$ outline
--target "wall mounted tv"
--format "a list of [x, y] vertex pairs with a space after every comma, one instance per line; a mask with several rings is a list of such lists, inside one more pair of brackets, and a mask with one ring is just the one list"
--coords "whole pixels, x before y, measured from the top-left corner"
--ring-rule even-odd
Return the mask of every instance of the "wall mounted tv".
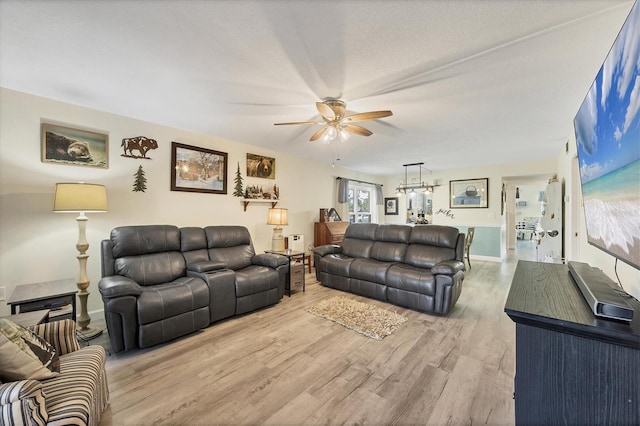
[[604, 251], [640, 270], [640, 4], [636, 2], [608, 54], [576, 116], [574, 122], [588, 242]]

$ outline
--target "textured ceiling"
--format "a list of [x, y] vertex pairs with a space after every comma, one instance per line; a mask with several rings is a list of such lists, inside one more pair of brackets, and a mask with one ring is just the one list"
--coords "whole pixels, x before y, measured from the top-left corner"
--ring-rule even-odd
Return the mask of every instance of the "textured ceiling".
[[[556, 158], [573, 129], [572, 120], [634, 2], [630, 1], [534, 1], [364, 1], [168, 1], [0, 1], [0, 86], [127, 116], [331, 163], [338, 157], [342, 167], [379, 175], [400, 174], [404, 163], [423, 161], [432, 170]], [[353, 136], [348, 142], [326, 145], [308, 140], [316, 127], [273, 126], [273, 122], [319, 120], [314, 102], [329, 98], [342, 98], [351, 112], [392, 109], [393, 117], [361, 123], [375, 133], [371, 137]]]

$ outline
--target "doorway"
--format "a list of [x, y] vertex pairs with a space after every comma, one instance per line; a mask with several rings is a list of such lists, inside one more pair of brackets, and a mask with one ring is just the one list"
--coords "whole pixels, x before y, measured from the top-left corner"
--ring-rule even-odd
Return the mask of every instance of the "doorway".
[[503, 228], [507, 231], [502, 233], [504, 239], [502, 243], [506, 250], [506, 259], [537, 261], [537, 246], [538, 242], [536, 228], [541, 216], [543, 206], [544, 192], [551, 176], [547, 175], [531, 175], [533, 176], [503, 177], [505, 191], [504, 201], [505, 200], [503, 220]]

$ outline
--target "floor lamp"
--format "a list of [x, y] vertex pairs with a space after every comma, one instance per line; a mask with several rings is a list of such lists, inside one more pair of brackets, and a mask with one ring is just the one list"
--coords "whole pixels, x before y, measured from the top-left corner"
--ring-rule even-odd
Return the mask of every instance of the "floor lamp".
[[80, 314], [76, 322], [80, 327], [79, 332], [87, 339], [91, 339], [101, 334], [103, 329], [89, 327], [90, 319], [87, 309], [87, 301], [89, 294], [88, 289], [90, 282], [87, 276], [86, 266], [89, 255], [85, 253], [89, 247], [86, 237], [86, 224], [88, 220], [85, 212], [107, 212], [107, 204], [106, 188], [102, 185], [81, 183], [57, 183], [55, 188], [54, 205], [54, 212], [71, 213], [79, 213], [77, 220], [79, 231], [79, 239], [76, 247], [79, 253], [77, 257], [79, 264], [79, 276], [77, 284], [79, 291], [78, 296], [80, 303]]
[[272, 251], [284, 251], [285, 247], [284, 240], [282, 233], [282, 225], [288, 225], [288, 210], [281, 208], [271, 208], [268, 210], [268, 214], [267, 225], [275, 225], [273, 234], [272, 239]]

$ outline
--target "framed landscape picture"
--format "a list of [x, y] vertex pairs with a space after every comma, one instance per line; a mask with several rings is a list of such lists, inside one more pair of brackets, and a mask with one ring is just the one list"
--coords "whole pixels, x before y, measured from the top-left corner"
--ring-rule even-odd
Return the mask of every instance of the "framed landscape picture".
[[42, 162], [101, 168], [108, 168], [108, 148], [109, 138], [107, 133], [103, 133], [47, 123], [43, 123], [41, 127], [41, 146]]
[[488, 208], [488, 178], [480, 178], [482, 179], [458, 180], [454, 180], [450, 181], [450, 208]]
[[177, 191], [196, 192], [218, 194], [227, 194], [227, 178], [228, 154], [223, 152], [172, 142], [171, 169], [171, 191]]

